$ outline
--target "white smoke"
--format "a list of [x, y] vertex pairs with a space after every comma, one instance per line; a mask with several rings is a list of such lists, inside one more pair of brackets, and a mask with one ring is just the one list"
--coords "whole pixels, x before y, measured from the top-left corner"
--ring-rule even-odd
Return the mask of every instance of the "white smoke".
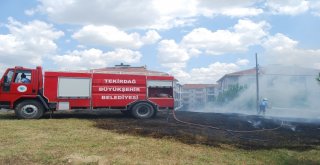
[[[316, 79], [320, 71], [319, 70], [289, 66], [272, 65], [267, 67], [261, 68], [259, 78], [260, 101], [263, 98], [267, 98], [269, 103], [269, 108], [267, 109], [266, 116], [292, 118], [320, 119], [320, 84]], [[241, 75], [238, 80], [239, 85], [246, 86], [246, 89], [241, 92], [239, 96], [221, 107], [215, 104], [206, 107], [204, 111], [209, 112], [232, 113], [257, 114], [256, 107], [256, 79], [255, 75]]]

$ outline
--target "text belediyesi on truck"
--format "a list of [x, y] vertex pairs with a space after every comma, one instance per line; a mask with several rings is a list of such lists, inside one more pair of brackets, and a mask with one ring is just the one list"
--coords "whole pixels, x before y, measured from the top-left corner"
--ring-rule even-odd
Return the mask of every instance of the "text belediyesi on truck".
[[43, 73], [42, 68], [39, 66], [34, 69], [21, 67], [8, 68], [1, 79], [0, 100], [0, 108], [14, 109], [17, 117], [24, 119], [36, 119], [42, 117], [44, 113], [51, 111], [82, 109], [89, 110], [100, 109], [104, 110], [113, 109], [117, 109], [123, 112], [132, 114], [134, 117], [143, 119], [154, 117], [159, 109], [173, 109], [178, 103], [181, 97], [179, 92], [181, 87], [177, 82], [174, 77], [166, 73], [148, 70], [144, 67], [132, 67], [125, 65], [120, 65], [113, 67], [109, 67], [84, 71], [47, 71]]

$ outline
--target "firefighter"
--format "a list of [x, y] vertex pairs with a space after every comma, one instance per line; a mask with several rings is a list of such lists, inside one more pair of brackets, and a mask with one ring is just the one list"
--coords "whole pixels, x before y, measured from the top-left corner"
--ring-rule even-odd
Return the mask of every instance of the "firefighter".
[[21, 75], [21, 81], [20, 79], [21, 83], [30, 83], [31, 81], [27, 78], [26, 77], [26, 76], [23, 72]]
[[268, 99], [267, 98], [263, 98], [259, 105], [259, 110], [258, 114], [259, 116], [262, 112], [263, 115], [265, 115], [266, 110], [268, 107]]

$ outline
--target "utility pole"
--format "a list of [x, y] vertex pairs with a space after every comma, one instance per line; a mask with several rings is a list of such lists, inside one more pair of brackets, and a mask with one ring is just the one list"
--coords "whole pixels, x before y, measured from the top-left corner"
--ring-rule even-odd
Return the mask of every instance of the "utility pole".
[[258, 57], [257, 53], [255, 53], [256, 65], [256, 109], [258, 113], [259, 111], [259, 70]]

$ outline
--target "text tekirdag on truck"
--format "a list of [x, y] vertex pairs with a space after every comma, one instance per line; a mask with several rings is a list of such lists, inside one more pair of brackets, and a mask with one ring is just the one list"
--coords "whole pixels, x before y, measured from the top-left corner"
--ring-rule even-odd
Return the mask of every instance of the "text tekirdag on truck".
[[167, 73], [147, 70], [146, 67], [133, 67], [121, 64], [114, 67], [108, 67], [100, 69], [95, 69], [83, 71], [47, 71], [43, 72], [41, 67], [32, 68], [16, 67], [7, 69], [1, 79], [0, 100], [0, 108], [14, 109], [17, 117], [24, 119], [36, 119], [40, 118], [47, 112], [51, 112], [63, 110], [105, 110], [116, 109], [125, 113], [129, 113], [137, 118], [144, 119], [154, 117], [159, 109], [172, 109], [181, 105], [181, 86], [175, 78]]

